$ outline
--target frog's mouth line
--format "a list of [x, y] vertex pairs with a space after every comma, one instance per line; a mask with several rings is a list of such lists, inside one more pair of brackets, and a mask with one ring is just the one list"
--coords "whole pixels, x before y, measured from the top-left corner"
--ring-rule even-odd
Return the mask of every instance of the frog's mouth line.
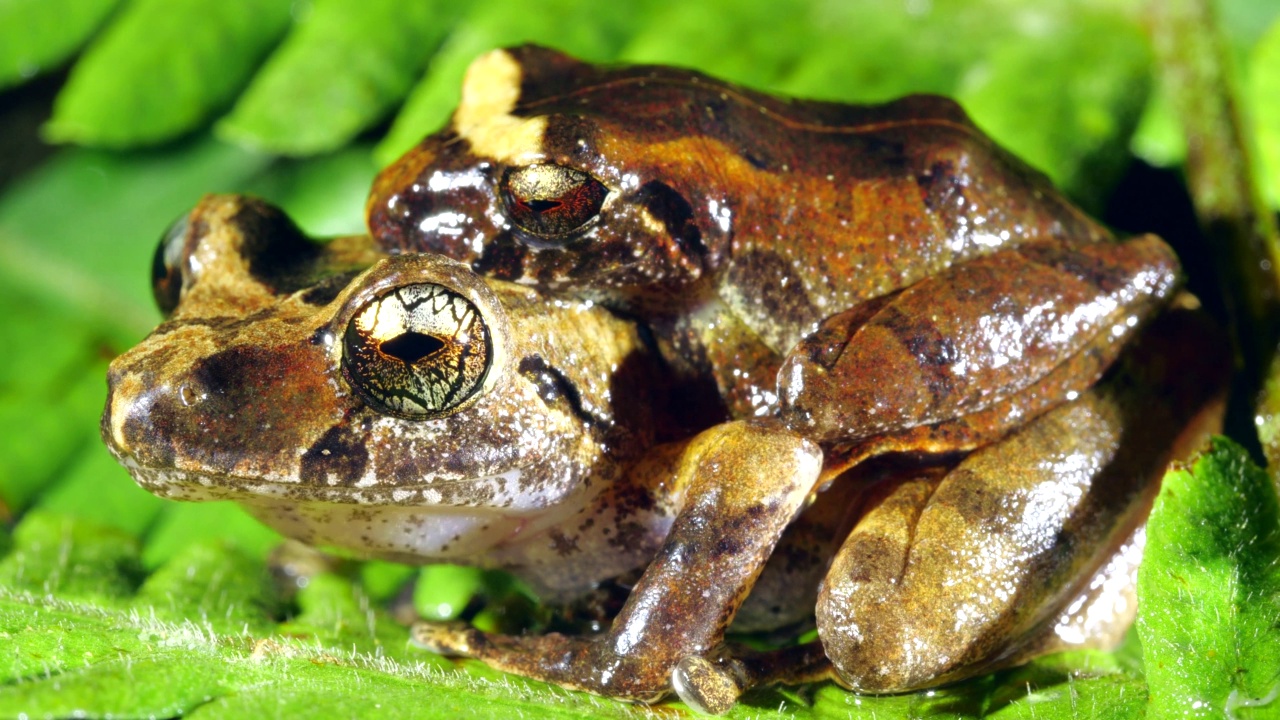
[[157, 496], [180, 501], [250, 501], [266, 499], [284, 500], [302, 504], [316, 503], [372, 507], [382, 506], [483, 508], [514, 515], [542, 511], [558, 499], [553, 494], [550, 501], [535, 490], [518, 488], [522, 472], [517, 468], [500, 474], [463, 480], [434, 481], [428, 484], [387, 487], [312, 486], [231, 475], [219, 475], [169, 468], [157, 468], [140, 465], [134, 458], [120, 457], [121, 462], [140, 486]]

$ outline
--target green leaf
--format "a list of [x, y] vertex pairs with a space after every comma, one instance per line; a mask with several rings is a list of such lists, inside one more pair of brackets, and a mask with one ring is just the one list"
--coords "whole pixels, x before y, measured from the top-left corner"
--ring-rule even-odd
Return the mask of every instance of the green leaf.
[[[1058, 24], [1051, 43], [1034, 31], [1018, 35], [1015, 41], [1001, 43], [989, 53], [989, 66], [971, 72], [954, 94], [979, 125], [1020, 158], [1043, 171], [1087, 208], [1100, 209], [1107, 194], [1129, 162], [1123, 151], [1136, 128], [1150, 92], [1151, 50], [1139, 27], [1120, 14], [1078, 8], [1069, 23]], [[1045, 23], [1066, 18], [1043, 11], [1038, 19]]]
[[251, 147], [289, 155], [305, 155], [336, 150], [387, 114], [410, 90], [463, 6], [443, 0], [406, 2], [395, 0], [315, 0], [308, 14], [304, 16], [241, 97], [231, 114], [217, 124], [219, 136]]
[[60, 64], [82, 45], [119, 2], [119, 0], [0, 0], [0, 89], [17, 84]]
[[614, 58], [626, 39], [646, 13], [646, 3], [614, 3], [602, 6], [589, 0], [545, 0], [533, 11], [514, 7], [504, 0], [481, 0], [472, 5], [432, 60], [428, 73], [413, 90], [388, 133], [375, 149], [375, 156], [380, 166], [388, 164], [428, 134], [439, 129], [457, 104], [461, 81], [466, 68], [477, 55], [492, 49], [529, 42], [553, 45], [586, 60], [603, 61]]
[[269, 632], [279, 603], [261, 559], [243, 551], [235, 542], [206, 540], [186, 545], [163, 564], [139, 589], [131, 604], [141, 613], [153, 613], [159, 618], [177, 621], [200, 619], [221, 632], [233, 633], [248, 629], [260, 632]]
[[[77, 455], [73, 464], [66, 468], [55, 484], [40, 497], [34, 507], [56, 514], [87, 520], [135, 534], [140, 534], [149, 527], [161, 510], [164, 501], [137, 486], [101, 443], [95, 441]], [[96, 402], [93, 409], [100, 410], [106, 400], [102, 379], [105, 375], [105, 368], [100, 368], [100, 372], [94, 373]]]
[[1259, 159], [1261, 184], [1272, 209], [1280, 209], [1280, 19], [1277, 19], [1254, 48], [1250, 58], [1248, 96], [1251, 102]]
[[199, 128], [213, 111], [229, 103], [251, 75], [260, 60], [289, 26], [291, 0], [225, 0], [211, 3], [200, 0], [133, 0], [86, 52], [59, 95], [52, 120], [45, 127], [45, 136], [52, 141], [116, 148], [158, 143]]
[[191, 503], [166, 502], [154, 524], [149, 528], [143, 553], [143, 563], [146, 568], [153, 570], [181, 554], [192, 544], [214, 539], [226, 542], [257, 560], [265, 560], [271, 550], [283, 541], [279, 534], [263, 525], [234, 503], [227, 502]]
[[92, 598], [99, 601], [114, 601], [129, 596], [136, 586], [140, 572], [138, 543], [135, 538], [121, 531], [52, 514], [36, 511], [27, 514], [15, 531], [12, 551], [0, 561], [0, 587], [10, 591], [26, 591], [42, 595], [56, 595], [66, 598]]
[[483, 591], [484, 587], [483, 571], [475, 568], [443, 564], [438, 564], [422, 568], [414, 595], [414, 607], [424, 620], [439, 621], [453, 620], [459, 617], [472, 597]]
[[8, 283], [0, 283], [0, 308], [8, 317], [0, 326], [0, 346], [7, 350], [0, 354], [0, 516], [5, 506], [15, 511], [25, 509], [42, 490], [67, 471], [87, 448], [97, 446], [97, 430], [91, 419], [101, 411], [104, 394], [103, 334], [78, 318], [61, 312], [28, 293], [16, 292]]
[[1150, 717], [1277, 717], [1280, 713], [1280, 566], [1280, 514], [1275, 487], [1263, 471], [1252, 464], [1243, 448], [1224, 438], [1215, 438], [1211, 449], [1189, 467], [1168, 472], [1148, 522], [1146, 554], [1138, 578], [1139, 607], [1138, 628], [1143, 644], [1148, 684], [1151, 692]]
[[461, 674], [453, 663], [408, 647], [406, 629], [390, 622], [384, 612], [368, 604], [361, 589], [334, 575], [319, 575], [299, 593], [300, 617], [277, 630], [269, 618], [273, 604], [264, 565], [225, 543], [198, 544], [169, 560], [139, 586], [136, 542], [126, 535], [91, 524], [31, 512], [16, 530], [14, 548], [0, 562], [0, 636], [8, 646], [0, 656], [0, 717], [156, 717], [231, 718], [272, 716], [326, 719], [368, 716], [416, 718], [514, 717], [652, 717], [643, 709], [502, 676], [481, 668]]
[[[816, 22], [817, 9], [766, 0], [748, 0], [734, 3], [712, 2], [675, 4], [636, 28], [637, 32], [626, 43], [618, 57], [628, 62], [671, 64], [692, 67], [729, 80], [764, 88], [772, 87], [787, 73], [812, 45], [814, 33], [820, 23]], [[764, 27], [770, 28], [768, 33], [757, 32]]]
[[371, 155], [371, 144], [356, 144], [331, 154], [296, 160], [276, 161], [269, 170], [244, 183], [238, 190], [266, 198], [281, 206], [304, 231], [314, 236], [323, 237], [364, 232], [364, 203], [377, 170]]

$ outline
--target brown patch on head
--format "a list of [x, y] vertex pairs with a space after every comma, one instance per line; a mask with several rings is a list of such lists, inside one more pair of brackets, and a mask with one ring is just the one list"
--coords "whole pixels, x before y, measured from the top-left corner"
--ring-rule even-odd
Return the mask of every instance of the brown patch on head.
[[301, 482], [316, 485], [338, 485], [352, 487], [364, 476], [369, 460], [369, 454], [366, 446], [369, 440], [368, 433], [356, 433], [350, 425], [343, 423], [331, 428], [302, 454], [299, 478]]

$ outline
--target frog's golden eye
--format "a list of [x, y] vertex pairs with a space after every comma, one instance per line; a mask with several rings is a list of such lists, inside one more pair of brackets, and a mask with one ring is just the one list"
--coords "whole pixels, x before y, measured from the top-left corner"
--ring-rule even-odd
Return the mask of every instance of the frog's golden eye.
[[512, 222], [522, 230], [537, 237], [551, 239], [562, 237], [581, 228], [598, 214], [608, 192], [606, 187], [589, 175], [575, 169], [553, 164], [536, 164], [507, 170], [502, 180], [502, 195]]
[[487, 325], [475, 305], [461, 295], [445, 287], [430, 283], [417, 283], [394, 288], [368, 302], [351, 318], [344, 335], [343, 363], [350, 383], [372, 406], [387, 413], [411, 419], [429, 419], [452, 414], [477, 398], [493, 359], [493, 348]]

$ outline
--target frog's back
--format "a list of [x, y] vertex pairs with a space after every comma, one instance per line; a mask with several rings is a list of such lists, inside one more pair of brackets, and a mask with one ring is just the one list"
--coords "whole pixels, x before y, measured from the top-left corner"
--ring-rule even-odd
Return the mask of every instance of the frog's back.
[[[572, 156], [581, 146], [598, 147], [617, 164], [630, 163], [640, 177], [657, 176], [697, 210], [700, 203], [723, 196], [736, 218], [731, 235], [710, 224], [702, 230], [711, 263], [786, 247], [794, 259], [815, 267], [837, 261], [833, 273], [858, 280], [851, 297], [827, 299], [842, 305], [894, 290], [956, 262], [1023, 240], [1091, 242], [1108, 236], [1104, 229], [1058, 193], [1044, 176], [1007, 152], [980, 131], [955, 101], [937, 95], [915, 95], [873, 106], [775, 97], [685, 69], [643, 65], [613, 68], [582, 63], [534, 46], [510, 50], [524, 73], [514, 115], [549, 118], [543, 142], [549, 156]], [[691, 160], [695, 162], [675, 173], [668, 169]]]

